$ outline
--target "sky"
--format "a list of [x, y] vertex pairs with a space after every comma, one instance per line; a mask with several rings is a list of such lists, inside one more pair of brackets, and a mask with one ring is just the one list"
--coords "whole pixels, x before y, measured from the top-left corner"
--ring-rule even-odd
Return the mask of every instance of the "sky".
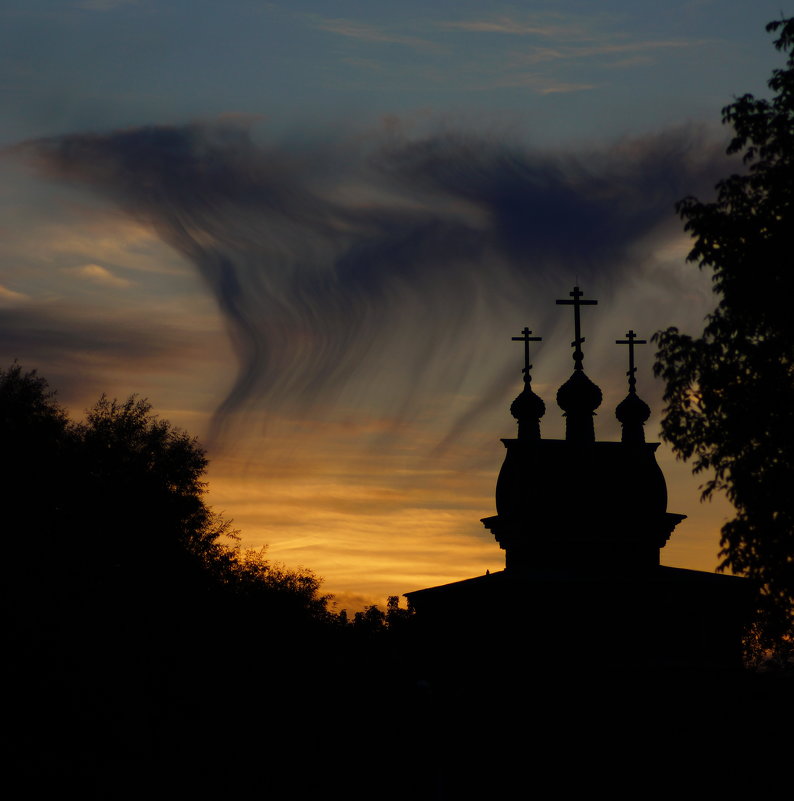
[[[605, 394], [595, 425], [598, 439], [620, 438], [614, 408], [625, 394], [626, 349], [613, 344], [631, 328], [645, 338], [672, 324], [696, 334], [713, 305], [709, 276], [685, 261], [691, 244], [673, 207], [686, 194], [709, 200], [716, 181], [742, 166], [723, 155], [729, 134], [720, 124], [720, 108], [746, 92], [763, 95], [772, 69], [783, 64], [763, 26], [782, 15], [779, 1], [557, 2], [257, 2], [253, 0], [4, 0], [0, 19], [0, 365], [17, 360], [49, 379], [63, 404], [79, 417], [100, 395], [148, 397], [158, 414], [200, 438], [210, 457], [208, 501], [239, 527], [245, 547], [262, 548], [276, 561], [313, 568], [342, 608], [356, 609], [398, 594], [503, 568], [504, 556], [479, 520], [494, 513], [494, 486], [505, 451], [499, 439], [516, 435], [508, 406], [521, 388], [522, 347], [510, 339], [527, 326], [544, 340], [533, 347], [533, 388], [546, 402], [542, 436], [563, 437], [564, 422], [553, 398], [571, 369], [571, 312], [554, 304], [577, 284], [600, 305], [584, 309], [585, 369]], [[731, 513], [725, 501], [700, 504], [698, 478], [662, 444], [657, 455], [669, 482], [669, 511], [688, 514], [661, 555], [665, 564], [713, 571], [718, 562], [719, 528]], [[653, 343], [638, 348], [638, 392], [653, 408], [646, 439], [658, 440], [663, 387], [652, 375]]]

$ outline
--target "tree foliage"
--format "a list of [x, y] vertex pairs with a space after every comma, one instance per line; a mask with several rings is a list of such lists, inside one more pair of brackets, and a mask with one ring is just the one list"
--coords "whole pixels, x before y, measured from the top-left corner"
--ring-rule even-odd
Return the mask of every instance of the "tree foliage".
[[197, 440], [156, 415], [148, 401], [133, 396], [122, 402], [102, 396], [79, 423], [71, 421], [44, 379], [16, 364], [0, 372], [0, 432], [7, 530], [14, 533], [9, 551], [37, 573], [34, 582], [24, 568], [17, 571], [20, 583], [36, 587], [43, 604], [54, 594], [80, 595], [98, 602], [99, 587], [115, 594], [115, 602], [140, 603], [142, 593], [150, 605], [162, 603], [165, 596], [221, 594], [250, 601], [249, 606], [276, 605], [297, 615], [323, 619], [331, 596], [319, 594], [320, 581], [310, 569], [290, 569], [266, 560], [263, 552], [244, 551], [230, 522], [205, 503], [207, 456]]
[[[392, 725], [397, 714], [410, 713], [412, 683], [403, 670], [408, 612], [391, 596], [384, 613], [373, 606], [359, 626], [332, 612], [318, 576], [303, 567], [292, 569], [269, 560], [264, 550], [246, 550], [228, 520], [208, 507], [205, 481], [206, 455], [196, 440], [155, 415], [149, 402], [133, 396], [123, 402], [101, 397], [80, 422], [71, 421], [43, 378], [16, 365], [0, 372], [0, 489], [4, 502], [4, 571], [0, 585], [5, 658], [0, 673], [7, 692], [3, 709], [10, 763], [34, 765], [30, 777], [37, 788], [44, 765], [55, 765], [58, 789], [67, 770], [86, 767], [86, 787], [98, 776], [97, 793], [105, 796], [110, 775], [119, 787], [129, 786], [131, 764], [146, 780], [177, 764], [177, 797], [255, 797], [262, 794], [262, 770], [245, 770], [269, 754], [268, 788], [285, 776], [284, 796], [294, 790], [294, 776], [308, 764], [327, 766], [317, 773], [327, 785], [328, 767], [348, 772], [341, 754], [330, 759], [326, 739], [317, 735], [317, 720], [350, 721], [350, 732]], [[383, 716], [370, 724], [372, 712]]]
[[742, 154], [746, 170], [717, 183], [715, 202], [704, 203], [693, 197], [684, 198], [676, 207], [695, 242], [688, 259], [711, 271], [717, 304], [700, 337], [693, 338], [672, 328], [659, 333], [655, 372], [666, 381], [663, 436], [683, 459], [692, 460], [694, 472], [711, 471], [712, 476], [703, 487], [705, 498], [721, 490], [735, 506], [736, 516], [721, 529], [721, 568], [754, 578], [760, 589], [761, 622], [767, 639], [792, 631], [794, 595], [794, 326], [794, 264], [794, 22], [794, 18], [771, 22], [766, 30], [777, 33], [776, 48], [788, 54], [786, 67], [774, 71], [768, 85], [774, 96], [761, 100], [747, 93], [723, 109], [723, 123], [732, 126], [734, 134], [727, 153]]
[[407, 614], [407, 610], [400, 610], [398, 596], [388, 596], [385, 613], [377, 604], [365, 606], [364, 610], [355, 613], [352, 624], [355, 630], [372, 634], [384, 632], [398, 624], [402, 616]]

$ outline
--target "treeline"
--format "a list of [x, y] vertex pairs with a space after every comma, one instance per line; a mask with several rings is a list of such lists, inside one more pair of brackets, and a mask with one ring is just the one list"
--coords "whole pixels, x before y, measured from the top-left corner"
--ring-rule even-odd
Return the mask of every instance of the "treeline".
[[[73, 770], [83, 776], [110, 764], [161, 766], [190, 762], [192, 773], [175, 797], [203, 797], [199, 786], [248, 782], [228, 761], [267, 747], [280, 755], [274, 768], [281, 776], [297, 756], [284, 745], [298, 738], [306, 749], [307, 721], [359, 715], [369, 703], [367, 689], [386, 665], [394, 664], [401, 630], [411, 617], [392, 596], [383, 610], [374, 605], [352, 617], [336, 611], [314, 572], [271, 563], [263, 553], [243, 549], [237, 531], [206, 504], [206, 454], [195, 439], [155, 416], [149, 403], [134, 397], [122, 402], [102, 397], [80, 422], [70, 419], [43, 378], [16, 365], [0, 372], [0, 434], [5, 552], [3, 587], [5, 618], [6, 751], [34, 782]], [[108, 785], [119, 782], [115, 770]]]
[[[688, 749], [700, 754], [703, 741], [727, 742], [747, 756], [757, 741], [770, 754], [769, 739], [758, 738], [794, 709], [790, 682], [722, 672], [652, 674], [600, 670], [593, 654], [580, 649], [579, 631], [565, 632], [570, 648], [551, 647], [531, 620], [502, 642], [476, 629], [466, 636], [466, 618], [453, 622], [464, 635], [448, 659], [441, 630], [421, 630], [395, 596], [352, 617], [335, 611], [316, 574], [270, 563], [264, 553], [245, 551], [230, 523], [206, 506], [206, 457], [196, 440], [156, 417], [146, 401], [100, 399], [81, 422], [70, 420], [42, 378], [15, 365], [0, 373], [0, 454], [3, 500], [3, 746], [13, 782], [24, 787], [14, 798], [185, 799], [311, 798], [318, 795], [351, 799], [502, 798], [528, 786], [528, 770], [547, 774], [544, 786], [554, 786], [575, 761], [586, 784], [620, 752], [651, 776], [670, 741], [682, 745], [682, 722], [699, 710]], [[744, 760], [753, 778], [768, 764], [753, 757]], [[603, 721], [611, 721], [613, 735], [604, 736]]]
[[71, 420], [44, 379], [16, 364], [0, 372], [0, 433], [4, 474], [3, 491], [7, 502], [6, 521], [15, 558], [36, 566], [47, 578], [42, 589], [58, 587], [57, 595], [64, 601], [108, 593], [141, 609], [154, 599], [190, 595], [195, 602], [200, 598], [237, 598], [277, 607], [278, 616], [298, 621], [346, 626], [369, 631], [385, 629], [407, 616], [396, 596], [388, 599], [385, 612], [375, 605], [349, 619], [346, 613], [334, 611], [331, 595], [321, 593], [321, 580], [309, 568], [291, 569], [266, 559], [264, 550], [243, 549], [231, 521], [214, 512], [205, 502], [207, 456], [197, 440], [156, 415], [148, 401], [133, 396], [122, 402], [102, 396], [81, 422]]
[[[33, 594], [25, 608], [48, 614], [56, 598], [59, 605], [85, 602], [110, 604], [117, 613], [123, 606], [138, 614], [163, 608], [164, 602], [182, 604], [189, 598], [192, 606], [238, 599], [278, 607], [278, 616], [306, 624], [332, 622], [328, 596], [320, 593], [320, 581], [310, 570], [292, 570], [272, 564], [259, 553], [243, 550], [230, 522], [214, 512], [205, 502], [207, 457], [196, 440], [155, 415], [147, 401], [132, 397], [122, 403], [103, 396], [80, 422], [70, 420], [44, 379], [15, 365], [0, 374], [0, 418], [7, 522], [15, 564], [22, 569], [15, 593]], [[22, 575], [35, 566], [34, 576]]]

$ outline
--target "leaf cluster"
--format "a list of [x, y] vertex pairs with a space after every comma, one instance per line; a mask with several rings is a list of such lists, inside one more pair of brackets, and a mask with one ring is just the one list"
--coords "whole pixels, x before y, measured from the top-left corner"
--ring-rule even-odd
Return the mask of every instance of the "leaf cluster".
[[[113, 595], [118, 604], [124, 594], [141, 602], [142, 587], [150, 605], [180, 595], [203, 596], [224, 594], [259, 605], [289, 607], [296, 614], [323, 619], [331, 596], [320, 594], [321, 580], [308, 569], [293, 570], [268, 561], [262, 552], [243, 551], [231, 522], [205, 504], [207, 455], [196, 439], [157, 416], [147, 400], [133, 396], [122, 402], [103, 395], [80, 422], [71, 421], [44, 379], [16, 364], [0, 372], [0, 435], [8, 531], [14, 532], [10, 548], [13, 560], [46, 566], [37, 575], [43, 589], [41, 597], [57, 594], [96, 599]], [[30, 583], [30, 577], [22, 570], [21, 579]]]
[[378, 605], [367, 605], [363, 611], [356, 612], [351, 624], [354, 630], [368, 635], [391, 631], [401, 631], [413, 617], [414, 611], [410, 605], [406, 608], [401, 608], [399, 604], [399, 596], [388, 596], [385, 611]]
[[770, 100], [744, 94], [723, 110], [723, 122], [734, 128], [728, 154], [742, 154], [745, 170], [716, 184], [716, 201], [705, 203], [693, 197], [684, 198], [676, 207], [694, 241], [689, 260], [711, 271], [717, 304], [700, 337], [692, 337], [671, 328], [657, 334], [658, 352], [654, 371], [666, 381], [662, 434], [681, 458], [693, 461], [694, 472], [709, 471], [713, 475], [702, 487], [705, 499], [718, 490], [725, 493], [736, 509], [736, 517], [721, 529], [721, 567], [757, 580], [768, 631], [790, 630], [794, 622], [794, 495], [791, 491], [794, 468], [794, 319], [791, 306], [794, 293], [794, 86], [794, 22], [793, 18], [771, 22], [766, 30], [779, 33], [774, 46], [788, 54], [786, 66], [775, 71], [767, 84], [774, 94]]

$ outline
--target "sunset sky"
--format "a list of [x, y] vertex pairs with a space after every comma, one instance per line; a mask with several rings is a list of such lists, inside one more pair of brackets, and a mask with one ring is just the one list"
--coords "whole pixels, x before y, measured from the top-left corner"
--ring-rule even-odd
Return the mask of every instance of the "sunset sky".
[[[571, 313], [554, 304], [577, 284], [600, 305], [583, 310], [585, 369], [605, 394], [595, 425], [598, 439], [619, 438], [613, 407], [625, 396], [626, 349], [613, 344], [631, 327], [645, 338], [670, 324], [698, 334], [713, 302], [709, 277], [684, 261], [690, 244], [672, 207], [687, 193], [709, 199], [715, 181], [742, 166], [724, 156], [728, 132], [719, 125], [721, 107], [745, 92], [764, 94], [771, 70], [783, 63], [763, 25], [781, 14], [780, 2], [730, 0], [491, 2], [180, 0], [5, 0], [0, 7], [0, 363], [39, 369], [77, 416], [101, 395], [148, 397], [160, 415], [199, 437], [211, 457], [209, 503], [235, 521], [246, 543], [289, 565], [312, 567], [343, 606], [353, 609], [402, 593], [503, 568], [503, 554], [479, 520], [494, 513], [494, 486], [505, 451], [498, 438], [515, 436], [509, 405], [521, 388], [522, 347], [510, 340], [526, 325], [544, 340], [533, 348], [533, 387], [546, 403], [543, 437], [564, 435], [555, 391], [571, 372]], [[710, 570], [717, 565], [719, 528], [731, 509], [722, 501], [700, 505], [697, 478], [662, 445], [658, 454], [670, 488], [669, 511], [689, 515], [662, 554], [664, 564]], [[646, 439], [657, 440], [663, 387], [652, 378], [653, 344], [638, 348], [638, 391], [654, 410]]]

